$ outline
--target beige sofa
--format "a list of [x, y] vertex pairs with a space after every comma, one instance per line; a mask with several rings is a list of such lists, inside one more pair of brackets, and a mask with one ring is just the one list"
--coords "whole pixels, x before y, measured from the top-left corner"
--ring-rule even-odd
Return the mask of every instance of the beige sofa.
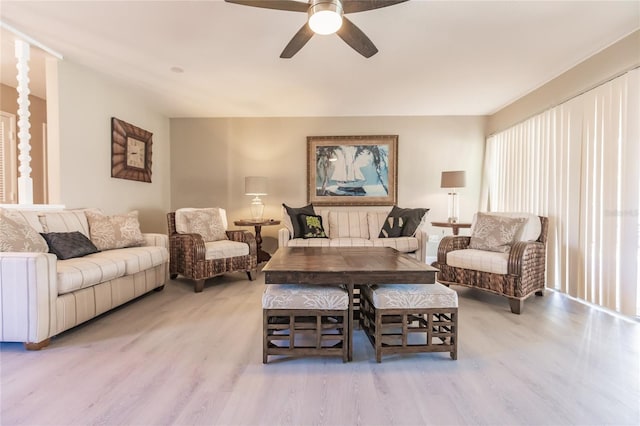
[[[102, 251], [81, 257], [59, 260], [54, 253], [19, 251], [0, 252], [0, 335], [2, 342], [24, 342], [26, 349], [39, 349], [49, 344], [50, 338], [142, 295], [152, 290], [161, 290], [168, 279], [169, 266], [168, 237], [162, 234], [140, 234], [143, 241], [139, 246]], [[48, 212], [5, 210], [6, 217], [25, 222], [38, 233], [79, 231], [89, 238], [89, 223], [83, 210]]]
[[324, 230], [328, 238], [291, 238], [293, 234], [288, 213], [283, 208], [283, 220], [285, 227], [278, 230], [278, 239], [279, 247], [390, 247], [407, 254], [425, 263], [426, 245], [428, 241], [428, 235], [426, 229], [426, 222], [424, 217], [413, 236], [390, 238], [379, 238], [379, 234], [392, 207], [382, 210], [375, 210], [335, 209], [316, 207], [316, 213], [321, 216]]

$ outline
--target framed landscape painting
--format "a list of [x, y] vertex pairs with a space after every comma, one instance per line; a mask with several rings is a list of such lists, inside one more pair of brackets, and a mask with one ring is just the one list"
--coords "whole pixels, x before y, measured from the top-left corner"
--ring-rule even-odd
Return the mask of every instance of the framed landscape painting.
[[308, 201], [316, 205], [394, 205], [397, 201], [397, 153], [398, 135], [383, 135], [381, 136], [307, 136], [308, 152]]

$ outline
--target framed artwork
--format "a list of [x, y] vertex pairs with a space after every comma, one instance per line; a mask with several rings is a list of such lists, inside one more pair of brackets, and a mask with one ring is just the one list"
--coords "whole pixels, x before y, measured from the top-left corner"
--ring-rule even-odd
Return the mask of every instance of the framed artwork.
[[112, 116], [111, 123], [111, 145], [112, 149], [111, 162], [111, 177], [144, 182], [151, 182], [152, 167], [152, 133], [121, 120]]
[[308, 201], [316, 205], [393, 205], [397, 203], [397, 155], [398, 135], [384, 135], [382, 136], [307, 136], [308, 152]]

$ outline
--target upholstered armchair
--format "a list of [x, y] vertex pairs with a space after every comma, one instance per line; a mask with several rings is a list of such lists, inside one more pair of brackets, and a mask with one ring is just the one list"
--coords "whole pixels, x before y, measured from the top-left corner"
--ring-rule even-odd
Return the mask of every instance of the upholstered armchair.
[[202, 292], [205, 280], [222, 274], [234, 272], [246, 272], [249, 279], [253, 280], [257, 271], [257, 248], [254, 235], [248, 232], [240, 230], [227, 230], [226, 210], [219, 208], [197, 209], [185, 208], [167, 214], [168, 223], [170, 256], [170, 278], [175, 279], [179, 274], [194, 281], [194, 292]]
[[[524, 213], [493, 213], [485, 216], [496, 216], [508, 218], [525, 218], [523, 225], [511, 236], [512, 240], [507, 244], [497, 243], [497, 247], [487, 247], [475, 248], [471, 241], [474, 236], [481, 234], [478, 224], [478, 213], [474, 218], [470, 236], [447, 236], [441, 240], [437, 254], [437, 261], [431, 265], [439, 269], [437, 281], [446, 285], [452, 284], [476, 288], [507, 297], [513, 313], [520, 314], [524, 300], [533, 294], [542, 296], [545, 286], [545, 271], [548, 218]], [[502, 230], [502, 237], [509, 233]]]

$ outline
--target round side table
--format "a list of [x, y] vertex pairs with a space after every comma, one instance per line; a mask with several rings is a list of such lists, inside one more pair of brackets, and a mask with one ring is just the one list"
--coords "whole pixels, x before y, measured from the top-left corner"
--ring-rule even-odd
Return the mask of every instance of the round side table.
[[267, 226], [278, 225], [281, 223], [279, 220], [269, 219], [263, 220], [244, 219], [240, 220], [234, 221], [234, 225], [239, 226], [253, 226], [255, 231], [255, 235], [257, 250], [257, 259], [258, 263], [265, 262], [271, 259], [270, 254], [262, 250], [261, 246], [262, 244], [261, 230], [262, 226]]

